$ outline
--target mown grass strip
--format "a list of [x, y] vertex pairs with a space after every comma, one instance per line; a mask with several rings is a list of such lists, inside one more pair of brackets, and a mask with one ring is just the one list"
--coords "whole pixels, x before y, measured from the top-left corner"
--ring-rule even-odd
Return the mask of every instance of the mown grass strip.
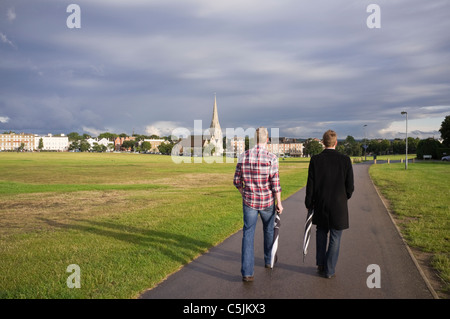
[[437, 270], [444, 283], [444, 290], [450, 293], [450, 200], [448, 183], [450, 179], [450, 164], [441, 162], [419, 162], [409, 165], [406, 171], [403, 164], [394, 164], [372, 165], [369, 170], [371, 177], [384, 196], [388, 199], [403, 234], [409, 245], [433, 254], [432, 265]]

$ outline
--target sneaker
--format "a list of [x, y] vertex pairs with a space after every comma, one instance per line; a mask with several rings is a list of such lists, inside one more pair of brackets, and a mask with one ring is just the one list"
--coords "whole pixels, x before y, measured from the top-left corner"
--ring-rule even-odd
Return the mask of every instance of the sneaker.
[[253, 282], [254, 280], [254, 276], [243, 276], [242, 279], [242, 281], [247, 282]]

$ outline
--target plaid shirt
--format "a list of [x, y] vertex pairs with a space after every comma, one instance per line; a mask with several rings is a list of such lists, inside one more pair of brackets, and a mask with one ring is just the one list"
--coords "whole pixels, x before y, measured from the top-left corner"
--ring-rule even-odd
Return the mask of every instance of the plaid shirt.
[[244, 152], [239, 159], [236, 168], [233, 184], [238, 188], [243, 188], [244, 194], [243, 199], [245, 204], [257, 210], [263, 209], [271, 206], [274, 202], [274, 193], [279, 193], [281, 190], [278, 168], [278, 161], [277, 156], [269, 152], [263, 147], [258, 145]]

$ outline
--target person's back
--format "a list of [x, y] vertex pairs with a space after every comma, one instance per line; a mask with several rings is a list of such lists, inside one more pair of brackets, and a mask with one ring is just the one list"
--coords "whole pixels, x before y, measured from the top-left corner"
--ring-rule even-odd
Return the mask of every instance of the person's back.
[[270, 268], [272, 259], [271, 250], [273, 239], [275, 212], [282, 213], [283, 207], [281, 203], [281, 188], [279, 179], [278, 164], [278, 159], [275, 155], [267, 151], [265, 147], [268, 140], [268, 133], [266, 128], [261, 127], [256, 130], [255, 137], [257, 145], [251, 149], [244, 152], [237, 163], [233, 183], [242, 195], [243, 201], [243, 218], [244, 224], [243, 231], [241, 267], [241, 273], [245, 282], [253, 281], [254, 265], [254, 235], [258, 214], [263, 222], [264, 246], [264, 259], [266, 268]]
[[[272, 192], [277, 191], [279, 187], [278, 166], [277, 156], [269, 152], [263, 147], [256, 145], [256, 146], [246, 151], [239, 160], [240, 170], [241, 174], [240, 178], [244, 182], [243, 197], [244, 201], [247, 205], [257, 209], [268, 207], [273, 203], [273, 199]], [[272, 189], [275, 184], [277, 189]]]
[[[316, 262], [320, 273], [328, 278], [335, 276], [335, 268], [339, 253], [340, 240], [343, 230], [349, 228], [348, 208], [347, 203], [354, 190], [352, 165], [349, 157], [340, 153], [335, 150], [337, 143], [337, 136], [334, 131], [330, 130], [323, 135], [323, 142], [326, 148], [319, 154], [312, 157], [309, 165], [305, 201], [305, 206], [310, 210], [314, 210], [312, 223], [317, 225], [316, 238]], [[330, 233], [330, 241], [327, 249], [327, 233]]]
[[353, 181], [351, 161], [349, 157], [340, 153], [333, 149], [326, 149], [321, 153], [312, 157], [310, 164], [312, 173], [315, 178], [314, 184], [313, 197], [314, 203], [309, 204], [314, 206], [315, 212], [315, 217], [313, 221], [321, 225], [339, 229], [343, 229], [348, 228], [348, 217], [347, 200], [351, 197], [353, 190]]

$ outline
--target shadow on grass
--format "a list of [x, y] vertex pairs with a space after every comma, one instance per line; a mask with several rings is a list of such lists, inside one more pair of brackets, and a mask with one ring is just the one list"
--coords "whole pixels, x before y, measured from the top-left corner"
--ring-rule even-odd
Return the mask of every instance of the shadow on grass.
[[213, 245], [211, 242], [201, 240], [188, 236], [171, 232], [118, 224], [111, 222], [104, 221], [78, 220], [73, 220], [75, 223], [63, 223], [44, 218], [38, 218], [42, 221], [53, 227], [63, 229], [69, 229], [85, 233], [102, 236], [125, 242], [131, 244], [130, 249], [132, 251], [137, 247], [144, 248], [145, 253], [157, 252], [162, 254], [174, 261], [184, 264], [188, 262], [197, 255], [204, 252]]

